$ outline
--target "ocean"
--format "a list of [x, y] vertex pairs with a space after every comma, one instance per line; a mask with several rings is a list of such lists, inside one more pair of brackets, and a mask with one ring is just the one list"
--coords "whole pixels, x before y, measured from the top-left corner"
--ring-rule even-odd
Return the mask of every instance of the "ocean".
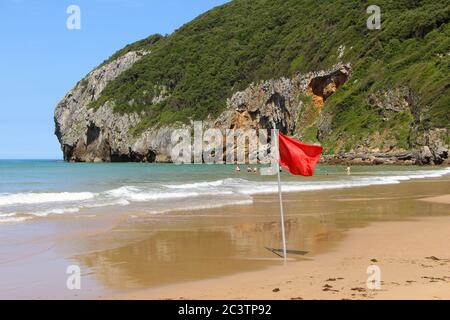
[[[37, 219], [67, 218], [102, 214], [125, 213], [132, 217], [141, 215], [158, 214], [175, 211], [215, 208], [230, 205], [240, 205], [253, 204], [252, 195], [277, 192], [276, 176], [263, 176], [253, 173], [246, 173], [246, 166], [241, 166], [242, 172], [236, 173], [233, 165], [189, 165], [126, 163], [69, 163], [53, 160], [0, 160], [0, 224], [11, 223], [29, 223]], [[352, 167], [352, 175], [347, 175], [345, 166], [322, 166], [318, 165], [314, 177], [301, 177], [293, 176], [286, 172], [282, 173], [282, 192], [304, 192], [331, 189], [352, 188], [374, 185], [396, 184], [406, 180], [439, 177], [450, 174], [450, 167], [433, 167], [365, 166]]]

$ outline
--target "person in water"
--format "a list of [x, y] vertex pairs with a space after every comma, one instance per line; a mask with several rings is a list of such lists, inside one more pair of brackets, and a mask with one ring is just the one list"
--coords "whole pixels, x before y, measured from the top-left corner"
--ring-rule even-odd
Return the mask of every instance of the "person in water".
[[347, 174], [347, 175], [351, 175], [351, 169], [349, 165], [346, 170]]
[[258, 171], [257, 167], [254, 167], [253, 169], [253, 173], [257, 173]]
[[235, 172], [240, 172], [241, 170], [239, 165], [236, 165], [235, 170]]
[[247, 171], [248, 173], [252, 173], [253, 171], [251, 167], [249, 166], [247, 166]]

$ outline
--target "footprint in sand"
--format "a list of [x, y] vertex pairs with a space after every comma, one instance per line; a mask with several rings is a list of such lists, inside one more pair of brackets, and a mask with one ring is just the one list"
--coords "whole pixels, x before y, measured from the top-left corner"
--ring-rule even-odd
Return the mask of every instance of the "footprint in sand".
[[424, 258], [427, 259], [435, 261], [440, 261], [440, 259], [434, 256], [432, 256]]
[[323, 286], [323, 291], [339, 292], [339, 290], [331, 289], [334, 288], [330, 285], [326, 284]]
[[425, 257], [425, 259], [434, 261], [438, 262], [438, 261], [442, 263], [439, 265], [444, 265], [449, 262], [450, 262], [450, 259], [445, 259], [439, 258], [435, 256], [428, 256], [430, 257]]
[[437, 282], [442, 281], [446, 282], [446, 279], [444, 278], [434, 277], [426, 276], [421, 277], [424, 279], [431, 280], [428, 282]]

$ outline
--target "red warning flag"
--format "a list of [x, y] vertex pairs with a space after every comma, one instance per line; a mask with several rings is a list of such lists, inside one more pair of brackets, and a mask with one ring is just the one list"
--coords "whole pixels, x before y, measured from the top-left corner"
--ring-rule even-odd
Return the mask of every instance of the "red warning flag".
[[315, 167], [320, 158], [321, 153], [323, 152], [323, 148], [320, 146], [306, 144], [302, 142], [284, 135], [279, 132], [278, 135], [279, 140], [278, 141], [280, 160], [279, 161], [281, 165], [294, 175], [311, 176], [313, 175]]

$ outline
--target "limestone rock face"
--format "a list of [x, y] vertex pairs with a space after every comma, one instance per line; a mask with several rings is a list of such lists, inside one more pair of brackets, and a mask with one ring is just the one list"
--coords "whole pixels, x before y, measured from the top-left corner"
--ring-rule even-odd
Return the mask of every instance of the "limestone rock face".
[[227, 110], [217, 119], [216, 126], [228, 129], [278, 129], [285, 133], [293, 133], [297, 128], [297, 122], [304, 103], [298, 99], [300, 94], [311, 97], [315, 101], [321, 101], [316, 105], [319, 109], [326, 99], [330, 96], [342, 85], [348, 80], [351, 75], [351, 69], [350, 65], [344, 64], [339, 64], [328, 70], [308, 73], [306, 74], [298, 74], [292, 78], [285, 78], [263, 81], [252, 84], [243, 91], [237, 92], [227, 101]]
[[93, 71], [89, 74], [70, 91], [63, 98], [56, 108], [54, 117], [55, 123], [55, 133], [59, 139], [65, 160], [75, 162], [115, 162], [128, 161], [151, 162], [158, 160], [167, 160], [166, 155], [171, 132], [167, 127], [159, 130], [148, 130], [136, 137], [130, 133], [130, 129], [136, 126], [142, 118], [138, 113], [124, 114], [114, 113], [112, 104], [108, 102], [97, 108], [92, 108], [88, 105], [98, 97], [107, 84], [129, 68], [148, 52], [129, 52], [117, 59]]
[[409, 88], [405, 87], [398, 87], [388, 90], [384, 90], [380, 91], [375, 94], [370, 95], [369, 99], [369, 103], [377, 107], [382, 110], [397, 112], [402, 112], [410, 108], [417, 103], [417, 97], [415, 97]]
[[[55, 122], [55, 133], [59, 139], [65, 160], [73, 162], [171, 162], [171, 138], [175, 125], [158, 128], [149, 128], [137, 135], [133, 134], [133, 130], [142, 120], [143, 115], [136, 113], [121, 114], [114, 111], [114, 103], [109, 101], [96, 108], [90, 107], [91, 102], [96, 101], [109, 82], [116, 78], [144, 56], [152, 53], [131, 51], [92, 71], [70, 91], [64, 97], [56, 107], [54, 118]], [[292, 77], [267, 80], [251, 84], [245, 90], [234, 93], [227, 101], [225, 111], [217, 118], [204, 122], [205, 129], [209, 127], [219, 128], [224, 132], [228, 129], [277, 129], [288, 134], [300, 133], [313, 117], [308, 117], [311, 112], [317, 115], [317, 138], [322, 142], [333, 133], [333, 119], [336, 115], [322, 110], [323, 103], [334, 93], [353, 75], [350, 64], [339, 63], [328, 70], [299, 74]], [[382, 119], [388, 120], [403, 112], [409, 112], [414, 120], [410, 132], [419, 132], [408, 148], [399, 148], [395, 137], [379, 132], [367, 137], [361, 144], [357, 145], [349, 152], [323, 157], [323, 162], [332, 163], [377, 164], [445, 164], [449, 162], [449, 133], [447, 128], [436, 128], [426, 131], [420, 131], [415, 127], [420, 125], [421, 115], [415, 114], [417, 99], [406, 86], [379, 91], [369, 96], [368, 103], [378, 109]], [[160, 88], [161, 95], [155, 98], [154, 104], [167, 98], [171, 94], [164, 88]], [[259, 156], [250, 150], [246, 150], [249, 159], [255, 159]], [[227, 146], [224, 158], [229, 156], [236, 150]], [[312, 103], [306, 101], [300, 97], [308, 97]]]
[[[440, 128], [422, 129], [423, 115], [418, 113], [417, 103], [419, 99], [409, 87], [400, 86], [381, 90], [369, 95], [367, 103], [373, 107], [379, 115], [382, 121], [390, 121], [400, 115], [410, 117], [410, 121], [398, 125], [390, 130], [374, 132], [363, 139], [361, 143], [353, 145], [349, 152], [342, 152], [333, 156], [324, 157], [324, 162], [333, 163], [362, 164], [414, 164], [423, 165], [432, 164], [437, 165], [449, 163], [449, 128]], [[318, 128], [318, 139], [322, 141], [335, 134], [333, 126], [333, 118], [337, 113], [323, 112], [320, 116]], [[408, 133], [407, 145], [399, 143], [398, 135], [401, 130]]]
[[417, 147], [419, 150], [417, 160], [417, 164], [449, 164], [449, 144], [445, 141], [449, 141], [449, 137], [450, 131], [446, 128], [435, 128], [427, 131], [418, 137], [417, 142]]
[[[292, 78], [284, 78], [267, 80], [252, 84], [244, 90], [235, 93], [228, 100], [226, 109], [215, 122], [214, 126], [223, 130], [229, 129], [238, 130], [234, 133], [238, 139], [242, 137], [243, 130], [254, 129], [277, 129], [286, 134], [291, 134], [299, 130], [299, 119], [305, 105], [300, 96], [310, 96], [318, 112], [327, 98], [333, 94], [336, 90], [348, 80], [351, 75], [351, 66], [346, 64], [339, 64], [328, 70], [296, 75]], [[271, 161], [267, 158], [268, 148], [261, 155], [245, 145], [245, 157], [249, 160], [265, 162]], [[227, 146], [225, 155], [227, 159], [237, 152], [235, 147]], [[271, 131], [267, 131], [269, 141]]]
[[[152, 53], [140, 52], [130, 52], [91, 72], [69, 92], [65, 96], [57, 106], [55, 112], [55, 132], [59, 140], [66, 161], [77, 162], [166, 162], [171, 161], [171, 137], [174, 127], [150, 128], [136, 136], [131, 133], [132, 129], [138, 125], [142, 119], [139, 113], [122, 114], [113, 112], [114, 105], [109, 101], [97, 108], [92, 108], [88, 105], [97, 99], [107, 84], [129, 68], [144, 55]], [[323, 101], [351, 75], [350, 66], [342, 64], [336, 66], [331, 70], [310, 73], [296, 76], [291, 79], [283, 78], [252, 84], [244, 91], [238, 92], [228, 99], [226, 110], [215, 120], [206, 122], [204, 126], [224, 129], [268, 129], [277, 128], [286, 133], [294, 131], [302, 103], [298, 98], [299, 93], [312, 96], [320, 94]], [[324, 82], [321, 86], [315, 85]]]

